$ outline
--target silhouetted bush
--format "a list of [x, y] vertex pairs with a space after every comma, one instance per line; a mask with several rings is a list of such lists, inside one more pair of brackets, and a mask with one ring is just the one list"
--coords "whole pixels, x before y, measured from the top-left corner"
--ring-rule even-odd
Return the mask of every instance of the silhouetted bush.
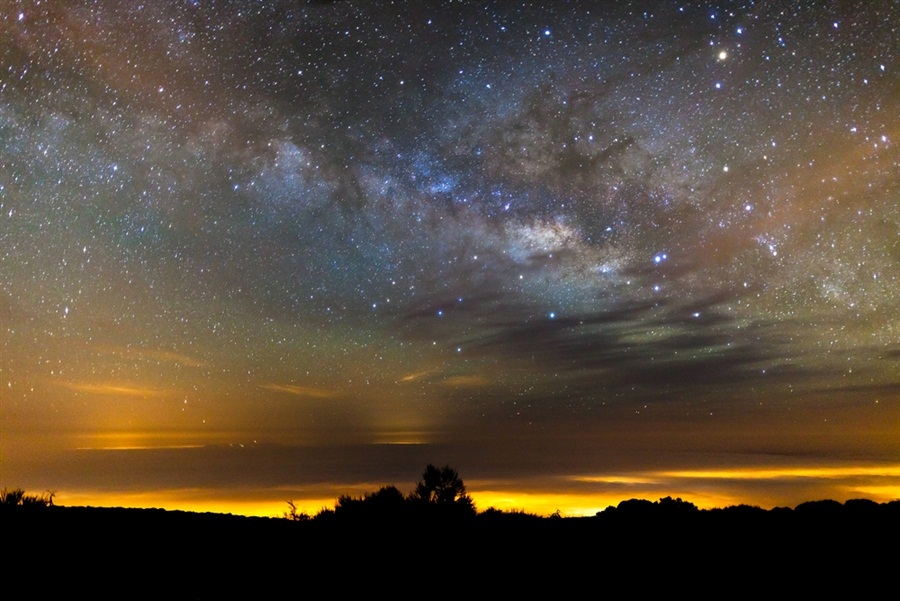
[[360, 497], [354, 497], [347, 495], [343, 495], [338, 499], [334, 509], [336, 517], [343, 519], [395, 519], [400, 517], [404, 512], [406, 500], [401, 492], [395, 486], [384, 486], [374, 493], [367, 493]]
[[631, 516], [650, 515], [655, 508], [653, 501], [642, 499], [630, 499], [621, 502], [615, 507], [608, 507], [604, 513], [608, 512], [614, 514], [621, 516]]
[[805, 516], [829, 517], [835, 517], [843, 514], [843, 506], [840, 502], [832, 500], [820, 500], [816, 501], [807, 501], [796, 506], [794, 510], [797, 514]]
[[0, 493], [0, 507], [28, 507], [32, 508], [39, 507], [48, 507], [53, 506], [53, 498], [56, 494], [50, 491], [40, 494], [28, 494], [22, 489], [18, 489], [8, 490], [4, 487]]
[[303, 512], [298, 512], [295, 504], [292, 500], [288, 500], [287, 503], [289, 507], [288, 511], [283, 514], [284, 518], [290, 521], [295, 521], [300, 522], [309, 521], [311, 518], [307, 513]]
[[698, 508], [692, 503], [684, 501], [680, 498], [674, 498], [668, 496], [660, 499], [657, 503], [659, 510], [667, 515], [674, 516], [683, 516], [694, 515], [698, 513]]

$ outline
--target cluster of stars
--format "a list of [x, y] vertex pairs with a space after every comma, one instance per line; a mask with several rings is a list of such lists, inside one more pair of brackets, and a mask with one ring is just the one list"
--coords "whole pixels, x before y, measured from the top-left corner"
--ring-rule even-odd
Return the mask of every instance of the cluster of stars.
[[[156, 380], [165, 400], [204, 388], [241, 406], [280, 394], [299, 381], [342, 398], [393, 397], [392, 383], [413, 367], [469, 383], [464, 394], [485, 403], [526, 385], [549, 406], [606, 407], [608, 399], [718, 398], [723, 377], [741, 381], [768, 369], [765, 387], [788, 386], [776, 374], [798, 374], [790, 389], [818, 389], [833, 362], [852, 363], [854, 386], [891, 382], [892, 363], [871, 361], [872, 353], [895, 353], [900, 261], [898, 256], [896, 43], [899, 11], [893, 2], [875, 2], [859, 15], [837, 5], [775, 3], [697, 7], [632, 3], [574, 7], [534, 3], [380, 3], [377, 12], [360, 3], [145, 3], [138, 8], [105, 1], [64, 6], [17, 0], [2, 17], [0, 197], [4, 349], [11, 403], [24, 403], [35, 383], [51, 391], [85, 391], [57, 374], [81, 373], [87, 381]], [[401, 401], [425, 415], [447, 402], [446, 387], [435, 385]], [[108, 350], [132, 345], [169, 352], [151, 369], [145, 360]], [[213, 410], [193, 402], [178, 413], [209, 422]], [[845, 357], [812, 355], [826, 334]], [[480, 397], [482, 376], [500, 387]], [[637, 386], [641, 368], [652, 385]], [[691, 369], [674, 369], [688, 355]]]

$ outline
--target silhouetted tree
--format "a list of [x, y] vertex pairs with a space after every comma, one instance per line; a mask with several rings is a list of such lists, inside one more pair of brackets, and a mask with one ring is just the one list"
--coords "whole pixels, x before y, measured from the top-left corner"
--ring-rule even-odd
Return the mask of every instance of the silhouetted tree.
[[467, 493], [465, 485], [455, 470], [448, 465], [440, 469], [430, 463], [408, 499], [413, 503], [445, 510], [453, 510], [465, 514], [475, 514], [475, 508], [474, 503]]

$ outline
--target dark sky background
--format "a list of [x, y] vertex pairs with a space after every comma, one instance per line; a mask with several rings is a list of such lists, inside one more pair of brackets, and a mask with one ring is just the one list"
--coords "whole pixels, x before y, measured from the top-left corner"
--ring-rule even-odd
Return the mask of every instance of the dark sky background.
[[0, 319], [2, 323], [2, 486], [56, 490], [58, 502], [218, 509], [275, 515], [288, 497], [314, 509], [341, 495], [392, 483], [409, 491], [427, 463], [457, 467], [479, 506], [589, 514], [626, 498], [678, 495], [706, 507], [746, 502], [770, 507], [819, 498], [900, 498], [900, 5], [894, 1], [853, 2], [183, 1], [1, 1], [0, 8]]

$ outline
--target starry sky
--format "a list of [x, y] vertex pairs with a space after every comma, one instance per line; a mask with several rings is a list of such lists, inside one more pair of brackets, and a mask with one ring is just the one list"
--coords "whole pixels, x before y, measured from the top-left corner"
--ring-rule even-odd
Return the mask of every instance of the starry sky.
[[2, 486], [55, 491], [61, 504], [156, 506], [277, 515], [288, 498], [314, 510], [342, 495], [392, 483], [408, 491], [429, 462], [458, 469], [478, 505], [588, 515], [624, 499], [679, 495], [704, 507], [748, 503], [770, 508], [820, 498], [900, 498], [900, 5], [896, 1], [560, 2], [480, 1], [0, 0], [0, 329]]

